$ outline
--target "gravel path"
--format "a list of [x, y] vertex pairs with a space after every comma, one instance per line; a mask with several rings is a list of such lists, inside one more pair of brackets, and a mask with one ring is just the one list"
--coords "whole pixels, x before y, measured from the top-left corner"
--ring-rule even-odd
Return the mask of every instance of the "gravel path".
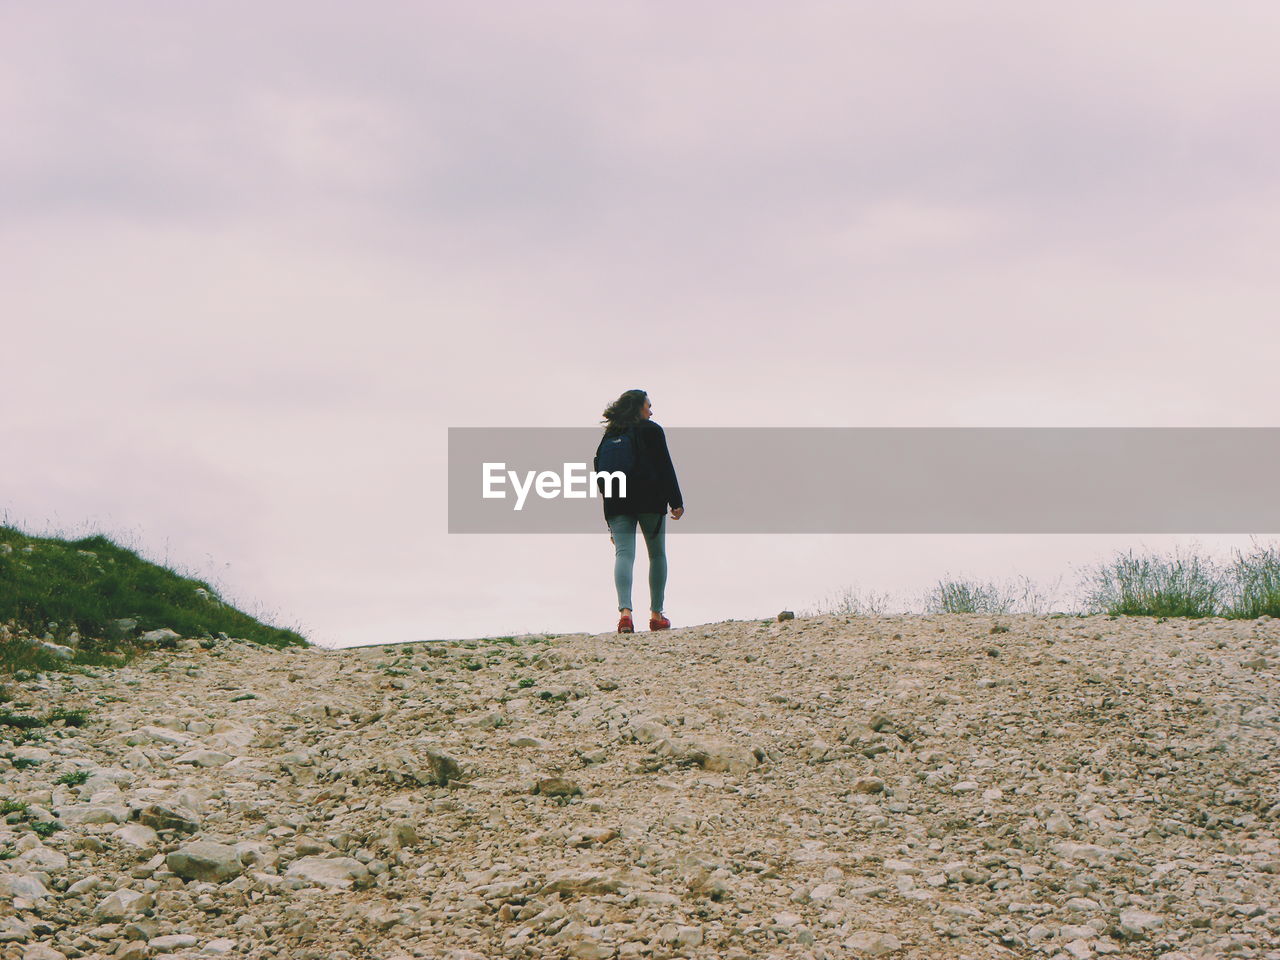
[[[48, 727], [42, 740], [0, 743], [0, 798], [28, 804], [0, 821], [0, 958], [411, 958], [929, 958], [1045, 957], [1280, 958], [1280, 684], [1280, 622], [953, 615], [731, 622], [625, 637], [602, 635], [280, 652], [230, 640], [149, 655], [124, 670], [44, 676], [10, 686], [14, 713], [86, 708], [84, 728]], [[32, 824], [62, 825], [42, 840]]]

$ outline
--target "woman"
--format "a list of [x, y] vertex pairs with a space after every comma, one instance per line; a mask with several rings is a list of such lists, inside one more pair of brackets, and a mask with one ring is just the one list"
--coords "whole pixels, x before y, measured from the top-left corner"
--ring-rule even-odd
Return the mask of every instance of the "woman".
[[651, 603], [650, 630], [669, 630], [671, 623], [662, 613], [668, 566], [665, 553], [665, 515], [669, 505], [671, 518], [678, 520], [684, 512], [683, 501], [662, 428], [651, 420], [652, 406], [645, 390], [627, 390], [604, 411], [605, 428], [601, 446], [609, 439], [628, 435], [634, 443], [635, 466], [627, 471], [626, 496], [604, 496], [604, 513], [615, 549], [614, 576], [620, 616], [617, 629], [619, 633], [634, 633], [631, 598], [637, 524], [643, 533], [649, 557], [649, 583]]

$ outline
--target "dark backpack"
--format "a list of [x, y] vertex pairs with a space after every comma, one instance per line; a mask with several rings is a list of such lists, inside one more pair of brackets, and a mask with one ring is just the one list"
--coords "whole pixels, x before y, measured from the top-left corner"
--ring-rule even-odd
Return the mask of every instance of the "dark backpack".
[[[602, 438], [593, 462], [595, 471], [601, 473], [621, 472], [627, 477], [628, 493], [632, 484], [639, 473], [638, 467], [641, 461], [640, 441], [635, 426], [623, 433]], [[603, 492], [604, 480], [598, 478], [597, 483]]]

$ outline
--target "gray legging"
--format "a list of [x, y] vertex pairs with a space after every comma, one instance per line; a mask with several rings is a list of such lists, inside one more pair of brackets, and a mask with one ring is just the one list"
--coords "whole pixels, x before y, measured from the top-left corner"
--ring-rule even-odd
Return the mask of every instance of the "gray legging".
[[634, 609], [631, 600], [637, 522], [644, 536], [649, 558], [649, 584], [652, 612], [662, 614], [667, 574], [667, 561], [665, 551], [665, 513], [641, 513], [614, 516], [608, 520], [615, 547], [614, 576], [619, 609]]

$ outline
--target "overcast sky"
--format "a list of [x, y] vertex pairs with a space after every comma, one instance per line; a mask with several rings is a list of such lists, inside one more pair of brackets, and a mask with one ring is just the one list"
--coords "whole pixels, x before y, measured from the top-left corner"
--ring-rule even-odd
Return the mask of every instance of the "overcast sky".
[[[648, 389], [657, 422], [672, 426], [1274, 426], [1280, 235], [1280, 7], [1268, 2], [1202, 3], [786, 3], [156, 3], [0, 5], [0, 311], [5, 415], [0, 420], [0, 513], [31, 532], [100, 530], [217, 583], [229, 598], [332, 645], [534, 631], [610, 630], [616, 617], [607, 536], [448, 536], [444, 468], [448, 426], [589, 426], [623, 389]], [[667, 612], [676, 625], [801, 609], [848, 585], [915, 596], [942, 575], [1059, 577], [1122, 546], [1166, 547], [1191, 537], [680, 537], [672, 524]], [[1248, 538], [1199, 537], [1221, 550]], [[715, 491], [686, 490], [689, 511]]]

